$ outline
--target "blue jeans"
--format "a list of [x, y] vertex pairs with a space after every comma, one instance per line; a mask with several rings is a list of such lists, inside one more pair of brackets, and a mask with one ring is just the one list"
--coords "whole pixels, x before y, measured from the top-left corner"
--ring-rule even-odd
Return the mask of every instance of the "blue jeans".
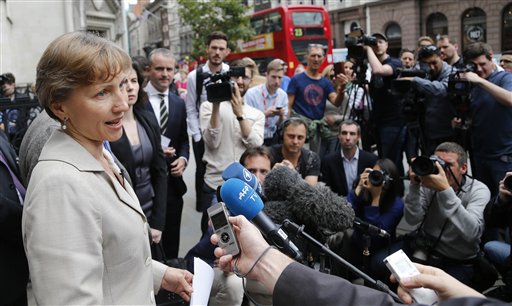
[[494, 264], [500, 267], [505, 267], [510, 264], [511, 248], [510, 244], [500, 241], [489, 241], [484, 246], [484, 250], [486, 254], [488, 259]]

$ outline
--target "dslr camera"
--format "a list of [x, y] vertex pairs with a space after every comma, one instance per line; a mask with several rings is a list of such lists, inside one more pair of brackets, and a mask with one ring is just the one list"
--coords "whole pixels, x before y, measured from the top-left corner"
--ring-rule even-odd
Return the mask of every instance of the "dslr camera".
[[225, 101], [230, 101], [235, 89], [234, 84], [235, 83], [231, 81], [231, 77], [236, 77], [245, 76], [245, 67], [232, 67], [229, 71], [217, 73], [209, 76], [209, 81], [205, 85], [207, 96], [207, 101], [214, 103], [219, 103]]
[[387, 173], [381, 170], [369, 170], [368, 180], [372, 186], [377, 187], [383, 185], [388, 179], [389, 181], [389, 177]]
[[447, 167], [446, 163], [441, 159], [435, 155], [429, 157], [425, 156], [419, 156], [411, 163], [411, 167], [415, 174], [419, 176], [425, 176], [433, 174], [438, 174], [439, 172], [435, 164], [436, 160], [443, 168]]
[[365, 35], [364, 31], [360, 28], [356, 28], [352, 31], [346, 35], [345, 41], [345, 45], [348, 50], [348, 57], [353, 58], [356, 60], [362, 60], [366, 58], [366, 55], [364, 51], [363, 45], [372, 46], [377, 45], [377, 39], [372, 36]]

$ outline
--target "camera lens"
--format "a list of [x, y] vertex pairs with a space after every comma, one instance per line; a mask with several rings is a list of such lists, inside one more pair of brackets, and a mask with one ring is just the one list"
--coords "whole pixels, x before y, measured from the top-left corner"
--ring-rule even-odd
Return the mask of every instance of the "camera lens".
[[384, 175], [381, 171], [377, 170], [373, 170], [369, 173], [368, 177], [369, 181], [373, 186], [377, 187], [382, 185], [384, 180]]
[[411, 164], [412, 169], [416, 175], [420, 176], [424, 176], [432, 174], [437, 174], [437, 168], [434, 161], [429, 158], [430, 157], [420, 156], [415, 159]]
[[504, 180], [504, 186], [507, 190], [512, 191], [512, 176], [507, 176]]

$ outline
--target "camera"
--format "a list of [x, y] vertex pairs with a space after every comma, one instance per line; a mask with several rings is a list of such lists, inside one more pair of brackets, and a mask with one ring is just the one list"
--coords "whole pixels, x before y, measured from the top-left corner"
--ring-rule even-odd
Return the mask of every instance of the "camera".
[[504, 186], [507, 190], [512, 191], [512, 176], [507, 176], [504, 180]]
[[371, 185], [377, 187], [383, 185], [383, 184], [386, 179], [387, 174], [383, 171], [379, 170], [372, 170], [370, 171], [369, 172], [368, 179]]
[[448, 87], [447, 91], [449, 95], [469, 96], [470, 92], [473, 87], [470, 81], [460, 76], [461, 73], [470, 72], [476, 72], [477, 68], [475, 64], [471, 62], [468, 62], [461, 68], [456, 69], [454, 73], [450, 75], [448, 83]]
[[377, 39], [372, 36], [365, 35], [363, 30], [361, 28], [357, 28], [346, 35], [345, 41], [345, 45], [348, 50], [348, 57], [352, 58], [356, 60], [362, 60], [366, 58], [366, 55], [364, 51], [363, 45], [372, 46], [377, 45]]
[[205, 85], [207, 96], [207, 101], [214, 103], [219, 103], [225, 101], [230, 101], [234, 92], [234, 85], [230, 78], [233, 77], [241, 77], [245, 76], [245, 67], [232, 67], [229, 71], [225, 72], [221, 72], [213, 75], [209, 75], [209, 81]]
[[434, 174], [438, 174], [439, 172], [435, 164], [436, 160], [443, 168], [446, 168], [446, 163], [441, 159], [435, 155], [429, 156], [431, 157], [421, 156], [418, 157], [411, 163], [411, 167], [415, 174], [419, 176], [424, 176]]

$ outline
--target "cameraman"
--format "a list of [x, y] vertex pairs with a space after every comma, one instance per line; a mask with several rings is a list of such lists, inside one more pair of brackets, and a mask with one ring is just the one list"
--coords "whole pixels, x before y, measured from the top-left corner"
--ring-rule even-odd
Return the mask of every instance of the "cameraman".
[[492, 60], [493, 56], [491, 46], [484, 43], [473, 43], [464, 50], [463, 55], [465, 61], [473, 63], [476, 67], [476, 71], [463, 73], [463, 77], [470, 81], [473, 86], [470, 97], [470, 109], [472, 121], [471, 129], [472, 141], [472, 152], [474, 163], [473, 173], [475, 177], [487, 185], [494, 196], [499, 187], [499, 182], [504, 176], [506, 172], [512, 171], [512, 74], [504, 71], [498, 71]]
[[410, 245], [405, 246], [413, 260], [420, 261], [439, 267], [463, 283], [470, 285], [473, 278], [474, 270], [473, 265], [476, 261], [479, 250], [480, 237], [484, 228], [484, 221], [483, 212], [490, 198], [490, 192], [484, 184], [466, 175], [467, 169], [467, 156], [465, 151], [460, 145], [450, 142], [441, 143], [436, 149], [435, 156], [442, 161], [435, 161], [436, 174], [417, 176], [413, 170], [414, 164], [409, 171], [411, 185], [405, 200], [404, 218], [409, 224], [418, 228], [416, 236], [411, 236], [412, 240]]
[[440, 54], [440, 49], [433, 45], [429, 45], [418, 48], [418, 61], [423, 63], [429, 67], [429, 74], [428, 78], [414, 77], [408, 77], [400, 78], [400, 80], [411, 80], [411, 86], [420, 96], [424, 104], [424, 111], [423, 118], [420, 118], [423, 124], [422, 129], [424, 140], [423, 154], [429, 156], [433, 154], [437, 146], [443, 142], [455, 140], [455, 132], [451, 125], [451, 121], [455, 115], [455, 109], [447, 94], [448, 81], [452, 67], [441, 59]]
[[215, 190], [223, 183], [222, 172], [234, 161], [238, 160], [247, 148], [259, 146], [263, 144], [264, 135], [265, 115], [259, 110], [243, 103], [243, 96], [252, 78], [252, 73], [243, 60], [236, 60], [231, 63], [231, 68], [238, 67], [245, 67], [245, 75], [238, 77], [232, 76], [230, 80], [222, 80], [226, 82], [230, 81], [235, 90], [230, 100], [218, 103], [202, 103], [200, 107], [200, 126], [205, 145], [203, 160], [206, 164], [206, 170], [201, 198], [203, 213], [201, 224], [202, 232], [206, 232], [208, 219], [206, 212], [207, 208], [216, 203]]
[[[12, 73], [7, 72], [0, 76], [1, 84], [1, 93], [0, 98], [9, 99], [13, 104], [16, 103], [16, 99], [26, 98], [30, 97], [26, 94], [22, 94], [18, 93], [16, 89], [15, 78]], [[7, 109], [5, 112], [6, 119], [3, 118], [4, 114], [0, 112], [0, 126], [2, 126], [8, 136], [9, 140], [12, 141], [14, 136], [20, 129], [20, 123], [17, 122], [20, 117], [20, 109], [15, 108], [11, 109]]]
[[[502, 281], [506, 284], [486, 293], [487, 296], [497, 298], [508, 302], [512, 302], [512, 247], [510, 242], [498, 241], [489, 241], [484, 246], [485, 252], [490, 261], [497, 267], [502, 277]], [[485, 218], [486, 226], [505, 228], [508, 227], [509, 237], [512, 237], [512, 172], [507, 172], [505, 177], [500, 181], [499, 188], [499, 195], [492, 199], [485, 209]]]
[[391, 81], [396, 78], [396, 70], [401, 67], [401, 63], [399, 59], [393, 58], [387, 53], [388, 47], [387, 37], [381, 33], [375, 33], [372, 35], [376, 40], [376, 46], [363, 46], [366, 51], [367, 58], [372, 70], [372, 75], [369, 86], [369, 92], [373, 102], [372, 117], [376, 139], [379, 158], [388, 158], [392, 160], [398, 168], [400, 176], [404, 173], [402, 158], [402, 153], [405, 141], [405, 134], [406, 130], [401, 115], [400, 99], [391, 94]]

